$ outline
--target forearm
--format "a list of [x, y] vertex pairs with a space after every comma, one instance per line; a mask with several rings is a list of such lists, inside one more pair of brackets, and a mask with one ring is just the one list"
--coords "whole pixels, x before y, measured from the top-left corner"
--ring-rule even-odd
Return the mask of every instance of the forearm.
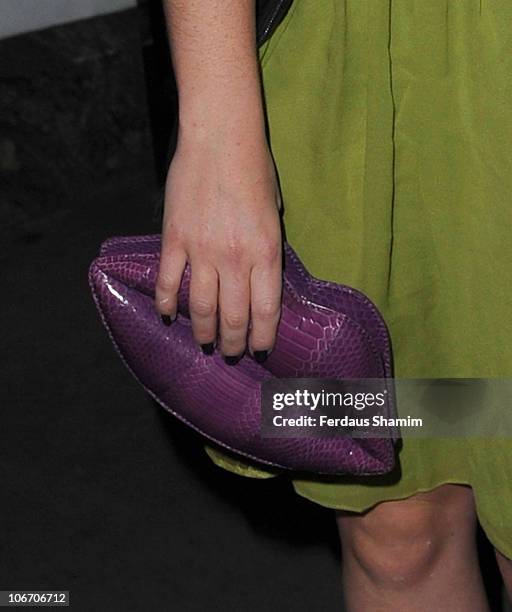
[[213, 131], [219, 136], [232, 138], [242, 130], [247, 137], [261, 138], [264, 133], [264, 119], [255, 31], [255, 0], [164, 0], [172, 56], [179, 97], [180, 132], [182, 136], [194, 139], [208, 137]]

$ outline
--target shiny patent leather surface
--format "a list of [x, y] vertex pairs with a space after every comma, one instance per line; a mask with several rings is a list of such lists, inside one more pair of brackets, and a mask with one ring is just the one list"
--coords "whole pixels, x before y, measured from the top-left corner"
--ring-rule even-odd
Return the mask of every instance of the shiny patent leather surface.
[[[264, 465], [296, 471], [323, 474], [372, 474], [389, 472], [395, 464], [394, 438], [363, 439], [343, 438], [268, 438], [261, 435], [261, 382], [272, 377], [289, 378], [389, 378], [392, 374], [390, 345], [387, 328], [377, 309], [367, 297], [350, 287], [318, 279], [311, 276], [289, 244], [284, 244], [283, 292], [281, 317], [273, 350], [263, 364], [256, 363], [248, 353], [234, 366], [227, 365], [217, 351], [212, 355], [204, 355], [193, 338], [188, 311], [190, 267], [187, 263], [179, 291], [178, 318], [167, 328], [154, 307], [154, 292], [160, 256], [160, 235], [113, 237], [102, 244], [99, 256], [91, 264], [89, 274], [91, 291], [102, 320], [114, 345], [126, 366], [148, 393], [168, 411], [212, 441], [227, 449]], [[383, 416], [395, 416], [394, 395]]]

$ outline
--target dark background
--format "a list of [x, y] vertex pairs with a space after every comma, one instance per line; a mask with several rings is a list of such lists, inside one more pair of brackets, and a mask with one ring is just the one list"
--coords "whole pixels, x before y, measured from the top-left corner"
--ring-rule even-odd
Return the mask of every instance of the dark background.
[[[0, 40], [0, 254], [1, 302], [0, 483], [0, 589], [70, 590], [73, 609], [81, 611], [238, 610], [342, 611], [338, 543], [333, 512], [298, 497], [286, 479], [250, 480], [218, 469], [206, 456], [198, 437], [152, 402], [122, 365], [101, 326], [87, 287], [87, 269], [102, 240], [109, 236], [160, 232], [159, 205], [165, 173], [173, 148], [176, 96], [159, 3], [145, 0], [135, 9]], [[490, 591], [497, 611], [502, 590], [489, 546], [481, 536], [481, 551]]]

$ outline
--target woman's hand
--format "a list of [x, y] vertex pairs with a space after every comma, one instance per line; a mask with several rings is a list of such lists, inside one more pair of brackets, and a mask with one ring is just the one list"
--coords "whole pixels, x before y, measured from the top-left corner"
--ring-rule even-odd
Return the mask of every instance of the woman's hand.
[[280, 312], [281, 290], [281, 236], [279, 218], [280, 196], [273, 161], [267, 144], [256, 39], [255, 0], [163, 0], [179, 97], [179, 127], [177, 147], [168, 173], [162, 233], [162, 250], [156, 290], [156, 306], [168, 323], [176, 314], [178, 289], [187, 259], [191, 267], [189, 306], [194, 336], [205, 352], [210, 354], [219, 332], [221, 352], [229, 363], [235, 363], [246, 347], [248, 327], [250, 323], [249, 348], [256, 359], [263, 360], [273, 345]]
[[194, 337], [206, 353], [212, 353], [218, 332], [220, 336], [220, 350], [229, 363], [235, 363], [246, 348], [248, 329], [250, 325], [248, 341], [250, 352], [261, 362], [273, 345], [280, 313], [282, 274], [282, 244], [279, 214], [281, 202], [274, 164], [264, 136], [240, 138], [236, 131], [192, 131], [192, 137], [180, 135], [167, 178], [162, 235], [161, 261], [156, 290], [156, 306], [167, 324], [176, 316], [178, 289], [187, 259], [191, 266], [189, 307]]

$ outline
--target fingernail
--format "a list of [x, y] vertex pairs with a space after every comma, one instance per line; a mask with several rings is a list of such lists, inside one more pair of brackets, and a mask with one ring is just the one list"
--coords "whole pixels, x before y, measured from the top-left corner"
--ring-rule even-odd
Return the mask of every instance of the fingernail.
[[224, 357], [224, 359], [227, 365], [236, 365], [240, 360], [242, 356], [243, 355], [228, 355]]
[[253, 352], [253, 355], [256, 362], [261, 363], [263, 362], [267, 359], [268, 355], [268, 351], [266, 350], [259, 350]]
[[161, 315], [162, 322], [167, 326], [170, 326], [173, 320], [170, 315]]
[[212, 355], [214, 351], [214, 344], [215, 343], [211, 342], [209, 343], [205, 343], [200, 345], [202, 352], [207, 355]]

